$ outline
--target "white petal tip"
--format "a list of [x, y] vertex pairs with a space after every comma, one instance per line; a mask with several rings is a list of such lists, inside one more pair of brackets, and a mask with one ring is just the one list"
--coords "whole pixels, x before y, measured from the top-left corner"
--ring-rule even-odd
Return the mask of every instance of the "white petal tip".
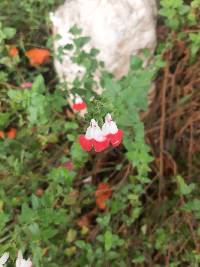
[[96, 119], [91, 119], [91, 122], [92, 126], [96, 125], [98, 123], [94, 120]]
[[111, 115], [110, 114], [109, 112], [105, 117], [105, 121], [111, 121], [112, 119]]

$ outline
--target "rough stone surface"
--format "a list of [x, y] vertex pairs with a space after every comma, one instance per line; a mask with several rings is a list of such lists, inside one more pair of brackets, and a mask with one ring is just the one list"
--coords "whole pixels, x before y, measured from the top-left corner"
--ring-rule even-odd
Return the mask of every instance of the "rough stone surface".
[[[86, 45], [84, 49], [97, 48], [100, 50], [100, 54], [98, 55], [98, 59], [104, 61], [106, 69], [114, 75], [116, 79], [120, 79], [122, 77], [128, 72], [130, 55], [135, 55], [140, 53], [141, 49], [148, 48], [153, 54], [156, 44], [156, 12], [157, 14], [155, 0], [72, 0], [68, 0], [53, 13], [50, 15], [53, 25], [53, 35], [59, 34], [62, 38], [58, 40], [54, 41], [54, 48], [56, 53], [59, 46], [62, 46], [68, 43], [72, 43], [72, 36], [69, 32], [69, 30], [74, 24], [83, 29], [83, 36], [91, 36], [91, 41]], [[70, 57], [71, 52], [67, 52], [63, 57], [62, 63], [55, 59], [55, 67], [61, 81], [65, 81], [72, 82], [76, 75], [83, 76], [85, 69], [71, 62]]]

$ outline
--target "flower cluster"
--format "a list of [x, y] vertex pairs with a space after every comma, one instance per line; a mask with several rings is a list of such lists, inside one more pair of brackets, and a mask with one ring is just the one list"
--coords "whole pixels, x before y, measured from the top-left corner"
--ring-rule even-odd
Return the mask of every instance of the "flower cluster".
[[91, 120], [90, 125], [87, 129], [86, 134], [84, 135], [80, 135], [79, 138], [79, 142], [83, 150], [90, 152], [94, 147], [95, 152], [100, 152], [108, 148], [110, 144], [114, 147], [116, 147], [120, 145], [122, 141], [123, 133], [123, 131], [119, 129], [118, 128], [116, 124], [112, 119], [111, 115], [108, 113], [105, 117], [105, 122], [102, 127], [102, 129], [99, 127], [97, 122], [93, 119]]
[[[19, 251], [18, 254], [16, 261], [16, 267], [32, 267], [32, 263], [30, 259], [27, 260], [23, 259], [23, 256], [21, 251]], [[7, 261], [9, 257], [9, 253], [7, 252], [5, 253], [4, 253], [0, 259], [0, 267], [3, 267]]]

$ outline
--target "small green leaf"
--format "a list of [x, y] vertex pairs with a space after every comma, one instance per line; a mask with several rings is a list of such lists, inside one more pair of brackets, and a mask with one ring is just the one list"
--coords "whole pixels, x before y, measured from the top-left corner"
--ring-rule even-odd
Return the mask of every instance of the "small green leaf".
[[13, 38], [16, 33], [16, 29], [14, 28], [8, 27], [4, 27], [3, 30], [4, 35], [5, 33], [6, 39], [10, 39]]
[[67, 50], [73, 50], [73, 45], [72, 44], [68, 44], [63, 47], [63, 48]]
[[113, 243], [113, 236], [111, 231], [106, 231], [104, 235], [104, 239], [105, 245], [104, 243], [105, 247], [105, 251], [109, 251], [112, 247]]
[[67, 234], [67, 236], [66, 240], [68, 243], [72, 243], [76, 238], [77, 234], [77, 231], [73, 229], [70, 229]]
[[8, 113], [0, 113], [0, 126], [1, 128], [5, 128], [9, 123], [9, 121], [11, 114], [7, 112]]
[[75, 45], [79, 48], [83, 47], [84, 45], [90, 41], [90, 37], [81, 37], [74, 39], [74, 41]]
[[82, 32], [82, 30], [75, 25], [68, 31], [74, 35], [80, 35]]
[[196, 186], [192, 183], [188, 185], [185, 182], [183, 178], [179, 175], [175, 177], [177, 182], [180, 194], [185, 195], [189, 195], [194, 189], [195, 187]]
[[142, 67], [143, 63], [142, 59], [141, 59], [137, 56], [132, 56], [131, 59], [131, 67], [135, 69], [143, 68]]

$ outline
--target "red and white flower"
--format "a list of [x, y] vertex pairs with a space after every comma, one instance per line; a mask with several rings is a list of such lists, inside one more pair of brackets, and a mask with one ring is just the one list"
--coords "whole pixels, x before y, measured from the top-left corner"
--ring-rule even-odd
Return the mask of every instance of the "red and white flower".
[[32, 263], [30, 259], [26, 260], [24, 259], [21, 250], [20, 252], [19, 250], [18, 255], [16, 262], [16, 267], [32, 267]]
[[4, 267], [4, 266], [6, 263], [9, 257], [9, 253], [7, 252], [5, 252], [0, 258], [0, 267]]
[[108, 113], [105, 117], [105, 122], [102, 127], [102, 131], [103, 135], [107, 138], [114, 148], [120, 145], [121, 144], [123, 135], [123, 131], [117, 127], [116, 123], [113, 121], [111, 115]]
[[75, 111], [79, 111], [86, 110], [87, 106], [86, 104], [80, 96], [76, 94], [75, 97], [74, 104], [73, 102], [72, 109]]
[[96, 152], [100, 152], [106, 149], [109, 145], [109, 140], [103, 135], [102, 131], [98, 125], [98, 124], [93, 118], [90, 123], [90, 126], [88, 127], [85, 135], [80, 135], [79, 138], [79, 142], [84, 151], [88, 151], [88, 152], [92, 150], [93, 147]]

